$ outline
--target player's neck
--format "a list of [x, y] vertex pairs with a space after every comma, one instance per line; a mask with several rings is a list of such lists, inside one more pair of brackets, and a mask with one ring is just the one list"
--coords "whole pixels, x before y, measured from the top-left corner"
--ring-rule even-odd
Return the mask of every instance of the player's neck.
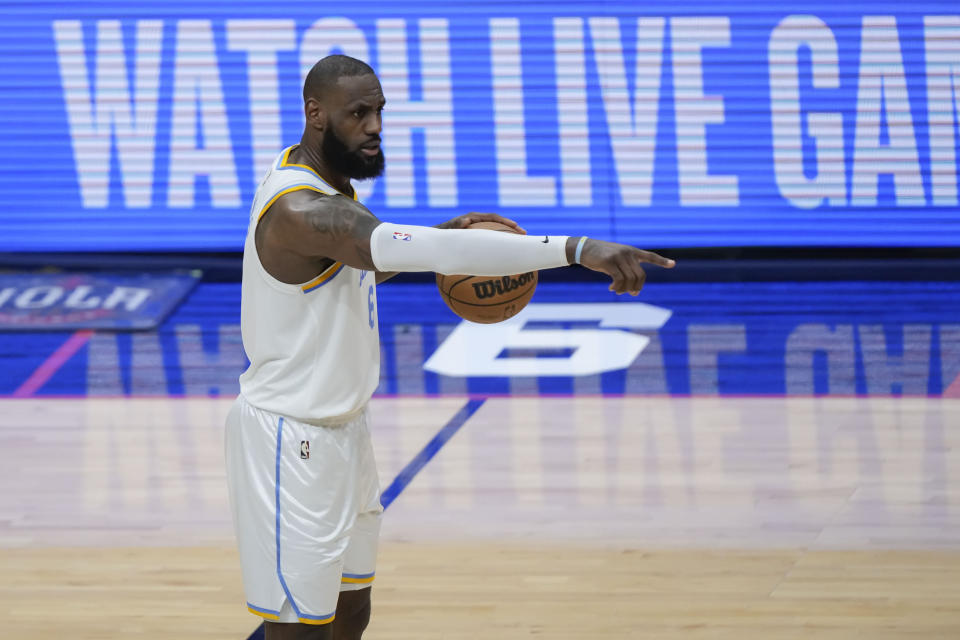
[[349, 197], [353, 195], [353, 187], [348, 177], [331, 170], [324, 161], [323, 156], [318, 149], [317, 145], [313, 144], [304, 136], [298, 146], [291, 151], [289, 162], [296, 164], [306, 165], [318, 173], [324, 181], [341, 193]]

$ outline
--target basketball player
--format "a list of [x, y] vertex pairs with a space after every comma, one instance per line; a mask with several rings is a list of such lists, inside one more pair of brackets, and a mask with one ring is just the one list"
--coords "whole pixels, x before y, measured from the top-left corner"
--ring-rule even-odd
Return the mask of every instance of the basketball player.
[[370, 598], [382, 509], [365, 408], [379, 381], [379, 346], [375, 285], [397, 271], [433, 271], [441, 273], [501, 276], [578, 263], [611, 276], [613, 292], [638, 294], [645, 280], [641, 262], [671, 268], [674, 261], [631, 247], [582, 237], [522, 235], [464, 228], [477, 221], [495, 221], [517, 228], [516, 223], [493, 214], [466, 214], [434, 228], [381, 222], [357, 200], [350, 181], [380, 176], [385, 162], [380, 146], [381, 112], [386, 102], [373, 69], [357, 59], [336, 55], [322, 59], [308, 72], [303, 91], [306, 126], [300, 143], [283, 151], [260, 183], [253, 202], [244, 253], [241, 316], [243, 343], [251, 364], [240, 378], [241, 391], [228, 416], [226, 436], [227, 477], [249, 611], [264, 618], [267, 640], [359, 640], [370, 619]]

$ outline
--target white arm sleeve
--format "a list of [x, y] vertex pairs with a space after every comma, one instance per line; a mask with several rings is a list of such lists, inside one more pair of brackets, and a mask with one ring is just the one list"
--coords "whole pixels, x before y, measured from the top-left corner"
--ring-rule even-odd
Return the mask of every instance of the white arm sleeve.
[[532, 236], [482, 229], [437, 229], [430, 227], [381, 223], [372, 232], [370, 242], [372, 260], [378, 271], [432, 271], [446, 275], [457, 274], [488, 276], [512, 275], [542, 269], [567, 266], [566, 251], [567, 236]]

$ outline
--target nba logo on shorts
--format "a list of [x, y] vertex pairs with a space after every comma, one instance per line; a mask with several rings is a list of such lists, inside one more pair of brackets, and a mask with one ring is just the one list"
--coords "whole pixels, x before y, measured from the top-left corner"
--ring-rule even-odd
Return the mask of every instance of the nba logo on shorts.
[[310, 459], [310, 445], [309, 441], [301, 441], [300, 450], [300, 455], [301, 459]]
[[406, 241], [412, 241], [412, 234], [401, 232], [393, 232], [393, 239], [397, 240]]

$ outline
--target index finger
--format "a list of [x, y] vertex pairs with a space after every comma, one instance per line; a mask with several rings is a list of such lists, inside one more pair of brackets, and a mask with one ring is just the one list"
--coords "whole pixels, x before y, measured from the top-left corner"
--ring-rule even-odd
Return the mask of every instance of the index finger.
[[676, 263], [674, 260], [661, 256], [653, 252], [638, 249], [638, 259], [642, 262], [653, 264], [665, 268], [673, 268]]

